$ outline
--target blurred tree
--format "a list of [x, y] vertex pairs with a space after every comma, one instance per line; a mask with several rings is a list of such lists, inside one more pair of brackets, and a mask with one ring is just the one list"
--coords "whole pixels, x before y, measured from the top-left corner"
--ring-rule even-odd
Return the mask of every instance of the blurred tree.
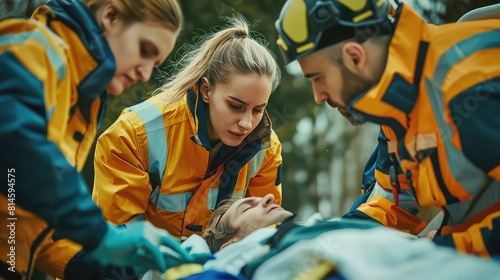
[[498, 4], [498, 0], [474, 0], [476, 1], [468, 0], [429, 0], [421, 1], [413, 0], [403, 1], [403, 2], [407, 2], [420, 12], [420, 13], [428, 22], [436, 24], [455, 22], [463, 15], [467, 12], [477, 8], [495, 4]]

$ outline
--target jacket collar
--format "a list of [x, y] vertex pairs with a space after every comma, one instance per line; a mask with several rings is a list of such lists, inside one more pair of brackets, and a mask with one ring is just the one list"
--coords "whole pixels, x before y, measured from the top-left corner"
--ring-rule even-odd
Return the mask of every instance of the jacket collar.
[[418, 96], [420, 75], [423, 62], [427, 49], [427, 43], [422, 43], [422, 38], [426, 23], [419, 15], [406, 4], [402, 4], [400, 8], [395, 30], [389, 46], [388, 57], [384, 72], [379, 82], [355, 98], [348, 107], [348, 111], [357, 117], [372, 122], [379, 124], [393, 126], [397, 123], [397, 126], [401, 126], [406, 129], [409, 126], [407, 117], [413, 109]]
[[[73, 62], [76, 77], [78, 80], [78, 105], [87, 120], [91, 105], [95, 99], [105, 96], [105, 89], [113, 77], [116, 69], [116, 65], [114, 56], [105, 37], [104, 37], [93, 13], [82, 1], [60, 0], [50, 0], [47, 5], [52, 11], [54, 15], [49, 21], [54, 20], [60, 21], [68, 28], [75, 32], [84, 48], [87, 52], [80, 51], [78, 47], [69, 48], [69, 53], [70, 57], [79, 59]], [[68, 35], [67, 31], [61, 28], [54, 31], [63, 38]], [[69, 41], [67, 43], [71, 46], [79, 43]]]
[[[206, 107], [197, 87], [196, 85], [188, 90], [187, 95], [187, 101], [189, 108], [194, 120], [194, 134], [190, 136], [191, 140], [201, 146], [210, 151], [212, 147], [209, 139], [206, 112]], [[270, 146], [270, 139], [272, 123], [266, 109], [264, 115], [261, 121], [257, 126], [243, 141], [238, 147], [241, 147], [252, 141], [259, 141], [263, 140], [262, 148], [266, 148]]]

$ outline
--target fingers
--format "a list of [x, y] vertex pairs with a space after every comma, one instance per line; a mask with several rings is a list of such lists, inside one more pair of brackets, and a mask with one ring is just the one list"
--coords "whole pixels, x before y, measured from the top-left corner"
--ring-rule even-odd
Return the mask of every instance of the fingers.
[[149, 242], [146, 242], [145, 246], [144, 244], [144, 249], [146, 250], [147, 254], [151, 259], [152, 262], [146, 270], [150, 269], [154, 269], [158, 271], [162, 272], [166, 271], [167, 267], [166, 262], [164, 259], [162, 254], [159, 249], [157, 245]]
[[431, 240], [433, 239], [436, 234], [438, 230], [437, 229], [433, 229], [435, 230], [432, 230], [425, 235], [425, 237]]
[[[161, 244], [169, 249], [162, 248], [166, 251], [165, 253], [184, 261], [185, 262], [192, 262], [193, 260], [191, 256], [180, 246], [180, 242], [170, 236], [162, 236], [160, 240]], [[168, 249], [172, 250], [169, 253]]]
[[192, 254], [193, 262], [196, 263], [203, 265], [208, 261], [208, 260], [216, 258], [211, 254], [203, 253], [200, 253], [196, 254]]

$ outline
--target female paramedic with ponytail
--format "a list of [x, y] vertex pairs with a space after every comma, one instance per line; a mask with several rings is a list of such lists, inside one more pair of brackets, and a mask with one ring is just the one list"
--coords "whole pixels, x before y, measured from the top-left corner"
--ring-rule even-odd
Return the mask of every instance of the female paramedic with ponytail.
[[193, 234], [201, 234], [206, 227], [213, 211], [219, 201], [232, 195], [236, 197], [274, 195], [277, 203], [281, 204], [281, 144], [271, 126], [270, 119], [265, 109], [271, 93], [280, 82], [280, 72], [273, 54], [264, 46], [251, 38], [246, 21], [240, 15], [230, 19], [230, 25], [211, 35], [196, 48], [182, 57], [178, 70], [166, 84], [159, 89], [159, 93], [148, 100], [125, 110], [114, 124], [100, 136], [96, 149], [93, 199], [103, 210], [104, 215], [109, 221], [119, 224], [142, 218], [182, 239]]
[[85, 276], [70, 274], [68, 267], [82, 248], [93, 261], [104, 265], [129, 266], [138, 272], [150, 269], [164, 270], [170, 260], [159, 251], [160, 243], [183, 254], [177, 241], [166, 232], [143, 222], [120, 228], [105, 222], [100, 209], [94, 204], [80, 172], [83, 167], [95, 138], [106, 105], [106, 92], [116, 95], [139, 80], [148, 81], [154, 67], [163, 61], [172, 50], [183, 20], [179, 4], [174, 0], [54, 0], [36, 9], [31, 18], [11, 17], [0, 20], [0, 155], [0, 168], [3, 179], [0, 197], [0, 218], [11, 227], [2, 224], [0, 238], [0, 279], [30, 279], [34, 266], [53, 277], [75, 279]]

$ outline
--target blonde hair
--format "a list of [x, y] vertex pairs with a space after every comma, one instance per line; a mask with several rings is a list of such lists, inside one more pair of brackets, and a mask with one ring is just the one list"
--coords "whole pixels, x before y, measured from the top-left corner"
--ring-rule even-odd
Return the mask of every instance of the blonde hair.
[[199, 43], [187, 47], [192, 47], [179, 60], [174, 67], [178, 70], [167, 79], [166, 83], [159, 88], [155, 93], [165, 93], [165, 98], [167, 103], [172, 103], [182, 98], [192, 86], [196, 84], [202, 77], [206, 77], [211, 85], [222, 84], [227, 84], [234, 74], [255, 74], [272, 78], [272, 91], [274, 91], [280, 82], [281, 77], [280, 70], [276, 62], [275, 55], [262, 43], [251, 37], [251, 33], [247, 22], [243, 16], [238, 15], [228, 20], [229, 24], [214, 34], [206, 34]]
[[230, 198], [221, 201], [218, 206], [214, 211], [211, 217], [207, 228], [202, 235], [202, 237], [206, 242], [213, 253], [219, 251], [222, 245], [228, 241], [236, 234], [237, 230], [231, 226], [228, 220], [224, 222], [220, 222], [223, 216], [233, 204], [241, 198]]
[[113, 4], [115, 6], [119, 13], [118, 17], [123, 21], [127, 23], [136, 22], [147, 22], [157, 24], [171, 29], [174, 31], [179, 31], [183, 22], [183, 18], [182, 11], [179, 4], [176, 0], [81, 0], [95, 13], [101, 8], [109, 4]]

